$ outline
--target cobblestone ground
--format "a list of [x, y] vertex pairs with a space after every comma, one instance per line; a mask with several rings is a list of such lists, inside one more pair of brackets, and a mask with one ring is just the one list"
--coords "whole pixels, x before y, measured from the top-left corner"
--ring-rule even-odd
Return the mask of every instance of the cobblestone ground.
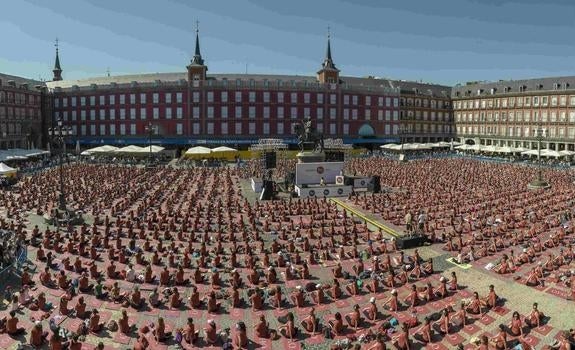
[[[511, 280], [501, 279], [475, 265], [465, 270], [446, 261], [449, 256], [442, 252], [439, 247], [432, 246], [420, 248], [421, 255], [425, 258], [434, 257], [435, 267], [443, 276], [448, 277], [453, 270], [457, 273], [460, 285], [466, 286], [462, 291], [442, 302], [425, 305], [418, 310], [420, 321], [424, 315], [436, 315], [437, 311], [448, 303], [457, 303], [460, 299], [469, 297], [474, 290], [483, 296], [487, 294], [488, 286], [493, 283], [499, 296], [505, 299], [504, 305], [498, 312], [490, 311], [484, 318], [472, 319], [470, 329], [459, 330], [455, 333], [438, 341], [427, 348], [434, 349], [444, 349], [455, 348], [457, 344], [463, 344], [468, 348], [469, 339], [485, 333], [493, 334], [500, 323], [509, 324], [512, 311], [517, 311], [524, 315], [530, 311], [533, 302], [538, 302], [541, 310], [550, 318], [546, 327], [531, 332], [527, 338], [537, 349], [551, 342], [560, 330], [572, 328], [575, 324], [575, 305], [570, 301], [519, 284]], [[140, 326], [152, 321], [156, 321], [159, 315], [164, 316], [171, 329], [184, 325], [187, 317], [193, 316], [197, 327], [203, 326], [208, 318], [215, 318], [220, 328], [232, 327], [237, 320], [243, 320], [249, 329], [258, 316], [248, 308], [234, 310], [228, 315], [209, 315], [205, 312], [197, 311], [180, 311], [160, 310], [156, 312], [141, 312], [131, 314], [131, 320]], [[327, 349], [335, 340], [325, 340], [321, 335], [311, 337], [307, 335], [292, 343], [284, 339], [266, 343], [253, 339], [257, 343], [251, 343], [250, 348], [275, 349]], [[134, 337], [122, 337], [113, 332], [106, 332], [100, 337], [88, 335], [84, 349], [90, 349], [101, 340], [105, 344], [107, 349], [132, 349]], [[318, 316], [325, 323], [326, 318], [338, 311], [343, 314], [351, 311], [353, 304], [357, 303], [363, 307], [367, 305], [370, 295], [365, 293], [361, 296], [316, 308]], [[103, 303], [94, 300], [89, 306], [99, 308], [106, 319], [119, 319], [121, 309], [116, 305], [107, 302]], [[19, 343], [28, 339], [21, 338], [13, 339], [1, 334], [0, 339], [0, 349], [16, 349]], [[265, 310], [271, 328], [278, 328], [280, 324], [277, 317], [285, 316], [286, 311]], [[34, 315], [27, 310], [19, 314], [22, 325], [28, 328], [33, 324], [29, 317]], [[45, 226], [40, 217], [29, 215], [27, 223], [30, 228], [38, 224], [42, 230]], [[328, 269], [322, 269], [322, 273], [313, 272], [319, 282], [332, 280]], [[3, 290], [7, 285], [18, 286], [18, 279], [14, 277], [8, 279], [0, 286]], [[291, 281], [283, 286], [285, 295], [297, 285], [299, 281]], [[63, 320], [62, 325], [72, 328], [78, 321], [72, 318]], [[304, 318], [310, 308], [295, 311], [296, 319]], [[172, 344], [163, 345], [152, 344], [151, 349], [177, 348]], [[29, 255], [30, 265], [35, 266], [35, 252], [32, 248]], [[57, 292], [47, 297], [57, 306]], [[422, 344], [415, 342], [414, 349], [425, 348]], [[437, 284], [438, 275], [433, 277], [433, 284]], [[48, 328], [47, 321], [43, 321], [44, 329]], [[346, 264], [343, 269], [350, 269], [350, 265]], [[5, 301], [1, 307], [5, 309], [7, 305]], [[247, 188], [244, 182], [241, 187]], [[400, 295], [407, 291], [401, 290]], [[421, 281], [416, 285], [422, 285]]]

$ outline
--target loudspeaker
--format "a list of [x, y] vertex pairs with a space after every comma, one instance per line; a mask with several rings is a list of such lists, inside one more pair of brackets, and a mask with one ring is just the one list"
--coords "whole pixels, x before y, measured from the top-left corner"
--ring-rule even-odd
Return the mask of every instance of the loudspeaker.
[[353, 186], [354, 184], [354, 179], [353, 177], [345, 176], [344, 177], [344, 185], [349, 186]]
[[341, 176], [339, 175], [335, 177], [335, 184], [338, 185], [344, 185], [344, 176]]
[[265, 169], [272, 169], [276, 168], [276, 152], [265, 152], [264, 155]]
[[380, 177], [376, 175], [372, 177], [367, 186], [367, 191], [375, 193], [377, 193], [381, 192]]
[[262, 187], [262, 191], [260, 195], [260, 200], [269, 200], [273, 198], [273, 181], [268, 180], [264, 180], [263, 186]]
[[416, 236], [405, 237], [401, 237], [397, 239], [397, 245], [399, 249], [408, 249], [410, 248], [422, 246], [426, 241], [426, 237], [422, 235], [414, 235]]
[[325, 161], [328, 162], [343, 162], [344, 160], [344, 152], [340, 151], [325, 151]]

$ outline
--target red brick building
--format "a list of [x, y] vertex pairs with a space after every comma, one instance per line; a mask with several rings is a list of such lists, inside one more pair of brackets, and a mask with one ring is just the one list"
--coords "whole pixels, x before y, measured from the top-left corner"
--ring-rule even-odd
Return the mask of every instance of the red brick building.
[[[199, 37], [196, 33], [195, 53], [185, 72], [102, 77], [83, 80], [61, 80], [61, 70], [55, 72], [54, 81], [46, 83], [53, 98], [54, 119], [60, 118], [75, 131], [79, 141], [84, 144], [147, 144], [146, 127], [150, 122], [158, 129], [159, 135], [154, 137], [155, 143], [187, 145], [201, 143], [249, 144], [260, 138], [281, 138], [294, 143], [293, 127], [305, 117], [311, 117], [316, 128], [328, 138], [343, 138], [346, 143], [375, 143], [398, 142], [407, 129], [400, 125], [402, 91], [412, 94], [415, 85], [421, 88], [421, 99], [433, 101], [449, 99], [450, 92], [448, 87], [374, 78], [360, 78], [341, 76], [332, 58], [331, 45], [329, 37], [325, 58], [316, 76], [261, 75], [253, 74], [209, 74], [200, 50]], [[441, 126], [427, 129], [419, 135], [427, 141], [447, 140], [451, 138], [452, 115], [446, 109], [450, 105], [442, 103], [440, 108], [430, 104], [426, 108], [439, 108], [443, 117], [429, 122]], [[417, 118], [408, 122], [413, 125]], [[413, 127], [414, 134], [420, 129]]]

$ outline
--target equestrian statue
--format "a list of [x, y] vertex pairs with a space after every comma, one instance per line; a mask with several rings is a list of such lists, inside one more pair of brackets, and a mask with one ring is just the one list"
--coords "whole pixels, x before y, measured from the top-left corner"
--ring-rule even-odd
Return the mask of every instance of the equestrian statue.
[[324, 148], [324, 141], [323, 134], [319, 132], [313, 127], [312, 123], [311, 118], [307, 117], [302, 122], [295, 125], [295, 133], [298, 138], [298, 146], [302, 152], [306, 150], [311, 150], [315, 153], [319, 153], [323, 152]]

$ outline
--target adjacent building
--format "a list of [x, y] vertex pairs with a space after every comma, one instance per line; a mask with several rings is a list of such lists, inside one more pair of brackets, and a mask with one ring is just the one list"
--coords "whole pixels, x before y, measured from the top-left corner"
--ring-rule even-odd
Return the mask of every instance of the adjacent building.
[[153, 137], [155, 143], [182, 145], [206, 143], [250, 144], [261, 138], [280, 138], [295, 144], [293, 128], [303, 119], [310, 117], [317, 130], [323, 133], [326, 138], [342, 138], [348, 144], [399, 142], [402, 137], [415, 141], [431, 141], [450, 140], [453, 136], [453, 116], [451, 112], [449, 87], [369, 77], [363, 78], [342, 76], [333, 59], [329, 36], [325, 57], [315, 76], [262, 75], [254, 74], [210, 74], [200, 51], [199, 37], [196, 32], [195, 53], [185, 72], [102, 77], [82, 80], [62, 80], [58, 54], [53, 81], [46, 84], [53, 99], [54, 119], [60, 119], [73, 130], [81, 144], [110, 144], [147, 143], [149, 126], [157, 130], [157, 135]]
[[45, 145], [45, 131], [47, 127], [44, 123], [41, 107], [43, 101], [41, 89], [37, 89], [42, 82], [32, 80], [20, 77], [8, 75], [0, 73], [0, 149], [19, 148], [27, 148], [40, 147]]
[[543, 147], [559, 151], [564, 150], [575, 151], [575, 76], [511, 81], [502, 81], [491, 83], [469, 83], [464, 86], [457, 86], [452, 89], [452, 100], [455, 117], [456, 131], [457, 137], [463, 142], [473, 144], [518, 147], [523, 147], [533, 149], [537, 149], [537, 129], [543, 129]]

